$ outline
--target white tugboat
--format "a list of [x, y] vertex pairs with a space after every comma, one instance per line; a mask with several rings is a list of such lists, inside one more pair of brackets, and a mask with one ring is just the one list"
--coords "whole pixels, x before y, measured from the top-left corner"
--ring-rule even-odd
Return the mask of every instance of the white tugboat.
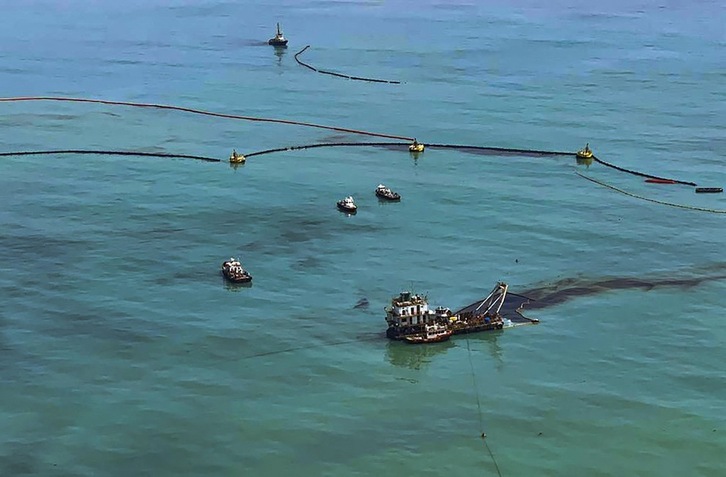
[[424, 332], [416, 334], [407, 335], [403, 337], [407, 343], [416, 344], [435, 343], [449, 340], [453, 332], [452, 330], [447, 328], [447, 326], [440, 324], [433, 324], [431, 325], [425, 325]]
[[384, 200], [391, 201], [400, 201], [401, 197], [399, 193], [393, 191], [389, 188], [382, 184], [379, 184], [375, 191], [376, 196]]
[[251, 274], [244, 268], [239, 260], [231, 257], [230, 259], [223, 262], [221, 270], [224, 277], [231, 282], [236, 283], [247, 283], [251, 282], [252, 278]]
[[351, 214], [355, 214], [357, 211], [357, 207], [352, 196], [348, 196], [338, 201], [337, 204], [338, 209], [344, 212]]

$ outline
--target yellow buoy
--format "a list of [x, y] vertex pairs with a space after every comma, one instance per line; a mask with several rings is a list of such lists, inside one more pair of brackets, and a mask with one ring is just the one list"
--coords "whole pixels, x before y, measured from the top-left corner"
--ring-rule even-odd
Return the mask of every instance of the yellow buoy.
[[409, 145], [409, 151], [412, 152], [423, 152], [425, 147], [423, 143], [418, 143], [416, 139], [414, 138], [413, 144]]
[[244, 155], [240, 154], [237, 153], [236, 150], [233, 150], [233, 153], [230, 155], [229, 162], [235, 164], [245, 163], [246, 159]]
[[581, 159], [588, 159], [593, 157], [593, 153], [591, 149], [589, 147], [589, 143], [587, 143], [585, 147], [577, 152], [576, 156]]

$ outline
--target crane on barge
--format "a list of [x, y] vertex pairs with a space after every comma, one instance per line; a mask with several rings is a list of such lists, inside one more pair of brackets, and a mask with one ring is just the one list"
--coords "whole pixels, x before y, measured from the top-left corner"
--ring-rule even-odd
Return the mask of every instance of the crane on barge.
[[506, 299], [508, 291], [508, 285], [503, 282], [498, 282], [492, 290], [485, 298], [460, 309], [453, 313], [450, 325], [454, 334], [468, 333], [496, 329], [502, 329], [504, 326], [504, 320], [501, 315], [500, 311]]

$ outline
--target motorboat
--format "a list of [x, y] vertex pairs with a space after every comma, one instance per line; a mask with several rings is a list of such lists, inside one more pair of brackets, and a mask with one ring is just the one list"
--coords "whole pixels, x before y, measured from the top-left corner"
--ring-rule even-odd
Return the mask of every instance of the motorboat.
[[268, 44], [277, 47], [286, 47], [288, 42], [288, 41], [283, 35], [281, 31], [279, 23], [277, 23], [277, 32], [274, 38], [268, 40]]
[[433, 324], [429, 325], [426, 325], [424, 331], [421, 333], [404, 336], [404, 339], [407, 343], [416, 344], [435, 343], [449, 340], [453, 332], [453, 331], [444, 325], [438, 324]]
[[348, 196], [338, 201], [337, 204], [338, 209], [349, 214], [353, 214], [357, 212], [357, 207], [352, 196]]
[[223, 276], [229, 281], [235, 283], [248, 283], [252, 281], [252, 275], [244, 268], [239, 260], [234, 258], [231, 258], [223, 262], [221, 269]]
[[400, 201], [401, 197], [399, 193], [393, 191], [389, 188], [382, 184], [379, 184], [375, 191], [376, 196], [382, 199], [389, 201]]

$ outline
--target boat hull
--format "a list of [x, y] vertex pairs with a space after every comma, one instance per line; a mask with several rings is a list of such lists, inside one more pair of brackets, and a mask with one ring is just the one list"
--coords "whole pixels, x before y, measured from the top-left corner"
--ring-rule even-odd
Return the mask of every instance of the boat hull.
[[404, 339], [405, 342], [411, 344], [425, 344], [442, 342], [450, 340], [451, 334], [450, 332], [445, 334], [441, 334], [433, 337], [429, 337], [422, 335], [413, 335], [405, 336]]
[[376, 196], [380, 199], [387, 201], [393, 202], [397, 202], [401, 200], [401, 196], [397, 193], [393, 192], [389, 195], [378, 191], [376, 191]]
[[453, 334], [465, 334], [486, 331], [502, 330], [504, 326], [504, 323], [500, 321], [495, 322], [485, 323], [465, 323], [456, 325], [452, 325]]
[[288, 40], [278, 40], [273, 38], [273, 39], [268, 40], [268, 44], [273, 46], [280, 47], [286, 47], [288, 42]]
[[418, 325], [402, 326], [389, 326], [386, 331], [386, 335], [388, 339], [395, 340], [403, 340], [407, 336], [418, 334], [420, 334], [425, 330], [422, 324]]
[[[475, 333], [481, 332], [502, 330], [505, 327], [503, 321], [499, 319], [487, 322], [483, 320], [475, 320], [468, 321], [460, 321], [454, 322], [448, 325], [452, 335]], [[389, 326], [386, 331], [386, 338], [393, 340], [407, 340], [407, 337], [422, 335], [424, 332], [424, 325], [411, 325], [403, 327]]]
[[223, 270], [222, 274], [227, 281], [234, 283], [249, 283], [252, 281], [252, 277], [250, 274], [234, 275], [227, 272]]
[[338, 210], [349, 214], [353, 214], [357, 213], [357, 207], [355, 208], [350, 208], [338, 202], [337, 206]]
[[252, 276], [245, 270], [243, 268], [241, 273], [235, 272], [230, 269], [230, 262], [224, 262], [221, 268], [221, 272], [224, 278], [228, 281], [232, 283], [250, 283], [252, 280]]

